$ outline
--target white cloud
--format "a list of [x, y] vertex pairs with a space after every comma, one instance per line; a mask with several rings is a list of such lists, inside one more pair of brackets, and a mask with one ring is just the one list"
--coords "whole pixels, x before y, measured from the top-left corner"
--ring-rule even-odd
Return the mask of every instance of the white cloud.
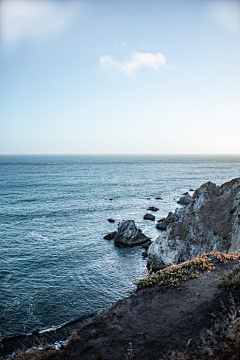
[[1, 22], [1, 39], [4, 45], [12, 45], [20, 41], [27, 39], [37, 39], [58, 33], [66, 27], [77, 13], [78, 9], [72, 1], [69, 6], [65, 1], [61, 2], [45, 0], [1, 0], [0, 8]]
[[237, 0], [232, 0], [224, 1], [226, 0], [222, 1], [218, 1], [210, 3], [209, 10], [209, 15], [212, 20], [219, 25], [224, 29], [230, 33], [234, 34], [235, 33], [239, 33], [240, 29], [240, 2]]
[[124, 61], [120, 62], [111, 55], [107, 55], [99, 56], [100, 70], [111, 75], [117, 72], [123, 73], [128, 76], [132, 76], [137, 70], [143, 67], [148, 67], [158, 71], [161, 66], [166, 66], [166, 60], [164, 56], [160, 53], [153, 54], [149, 53], [143, 53], [135, 51], [130, 54], [130, 57], [126, 57]]

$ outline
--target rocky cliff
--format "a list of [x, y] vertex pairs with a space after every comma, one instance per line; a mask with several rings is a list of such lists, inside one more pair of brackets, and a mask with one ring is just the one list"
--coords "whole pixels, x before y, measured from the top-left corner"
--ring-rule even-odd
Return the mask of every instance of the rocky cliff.
[[[155, 270], [165, 267], [172, 264], [176, 264], [190, 259], [210, 251], [220, 251], [228, 253], [239, 250], [240, 246], [240, 178], [236, 178], [220, 186], [210, 182], [205, 183], [195, 191], [191, 199], [188, 194], [187, 205], [176, 209], [174, 214], [170, 213], [166, 219], [162, 219], [157, 228], [164, 230], [154, 242], [150, 246], [148, 250], [148, 264]], [[180, 203], [185, 203], [182, 199]]]

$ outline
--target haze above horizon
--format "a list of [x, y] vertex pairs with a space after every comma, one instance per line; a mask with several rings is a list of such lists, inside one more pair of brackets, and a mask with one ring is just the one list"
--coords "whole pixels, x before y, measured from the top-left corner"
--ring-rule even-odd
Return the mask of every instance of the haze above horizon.
[[205, 0], [201, 1], [183, 0], [129, 0], [100, 1], [14, 0], [2, 0], [0, 4], [1, 35], [0, 140], [0, 154], [187, 154], [240, 154], [240, 47], [240, 2], [236, 0]]

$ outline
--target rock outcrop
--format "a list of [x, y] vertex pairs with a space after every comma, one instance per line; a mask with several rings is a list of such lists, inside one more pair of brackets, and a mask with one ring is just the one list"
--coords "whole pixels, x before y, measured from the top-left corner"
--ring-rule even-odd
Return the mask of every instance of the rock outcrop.
[[193, 258], [200, 255], [205, 252], [213, 251], [232, 252], [238, 250], [240, 246], [240, 178], [238, 178], [219, 186], [210, 182], [204, 184], [194, 192], [191, 203], [185, 207], [177, 208], [174, 213], [169, 213], [166, 219], [162, 219], [156, 226], [161, 230], [165, 230], [150, 246], [148, 250], [148, 264], [155, 270]]
[[178, 209], [174, 212], [176, 213], [169, 212], [168, 216], [165, 218], [161, 218], [163, 219], [158, 220], [156, 227], [157, 229], [165, 231], [167, 229], [168, 225], [179, 220], [180, 216], [178, 213]]
[[144, 215], [143, 219], [147, 220], [151, 220], [154, 221], [155, 220], [155, 216], [151, 214], [148, 213]]
[[114, 239], [117, 233], [117, 231], [115, 231], [113, 232], [108, 234], [104, 236], [104, 239], [109, 240], [110, 240]]
[[190, 204], [193, 200], [193, 199], [191, 195], [187, 193], [187, 194], [185, 193], [183, 197], [180, 198], [177, 202], [180, 204], [186, 205]]
[[155, 207], [154, 207], [150, 207], [146, 210], [154, 211], [158, 211], [160, 209]]
[[150, 240], [148, 237], [142, 233], [142, 230], [138, 227], [136, 225], [134, 221], [135, 220], [124, 220], [119, 224], [117, 233], [114, 239], [115, 245], [119, 247], [131, 247], [136, 245], [140, 245]]

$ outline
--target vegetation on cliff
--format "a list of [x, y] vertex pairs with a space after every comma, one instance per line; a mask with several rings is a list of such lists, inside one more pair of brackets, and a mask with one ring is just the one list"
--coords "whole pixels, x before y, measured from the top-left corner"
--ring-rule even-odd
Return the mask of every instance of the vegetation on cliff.
[[[147, 276], [143, 279], [138, 279], [137, 287], [136, 291], [147, 287], [158, 286], [158, 291], [162, 292], [171, 287], [180, 286], [180, 280], [185, 281], [189, 279], [195, 278], [199, 276], [199, 271], [203, 271], [207, 270], [211, 271], [215, 269], [216, 262], [225, 262], [238, 258], [238, 255], [227, 254], [223, 254], [220, 252], [210, 252], [210, 253], [202, 255], [191, 260], [182, 263], [177, 265], [172, 265], [164, 269], [158, 271]], [[236, 280], [235, 280], [234, 284], [239, 286], [240, 282], [240, 276], [238, 276], [238, 284]], [[230, 287], [230, 281], [229, 284]], [[221, 286], [224, 287], [224, 285]]]

